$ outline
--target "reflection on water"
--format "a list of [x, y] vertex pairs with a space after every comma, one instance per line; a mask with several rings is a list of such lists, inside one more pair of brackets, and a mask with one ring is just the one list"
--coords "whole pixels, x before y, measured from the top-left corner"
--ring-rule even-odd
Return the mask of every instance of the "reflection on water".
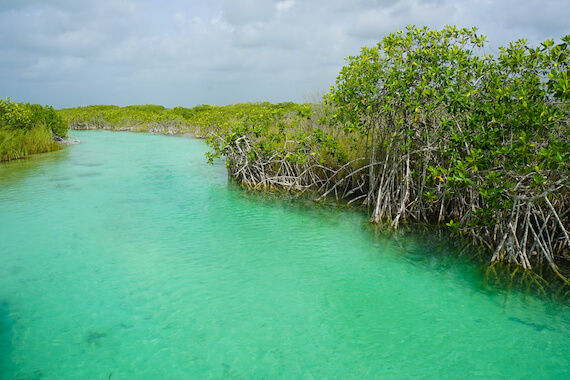
[[23, 159], [6, 162], [0, 162], [0, 188], [12, 186], [17, 186], [29, 179], [30, 177], [34, 177], [42, 175], [44, 170], [48, 169], [59, 162], [69, 160], [70, 152], [67, 148], [59, 151], [43, 154], [34, 155]]

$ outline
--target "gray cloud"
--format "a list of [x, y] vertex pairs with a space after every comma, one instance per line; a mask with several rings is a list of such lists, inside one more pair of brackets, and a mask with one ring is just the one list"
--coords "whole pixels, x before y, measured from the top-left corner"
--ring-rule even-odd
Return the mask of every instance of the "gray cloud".
[[347, 56], [357, 54], [362, 46], [375, 44], [387, 34], [404, 28], [409, 24], [439, 28], [451, 23], [464, 27], [478, 26], [495, 48], [518, 38], [528, 38], [531, 44], [570, 33], [565, 17], [553, 17], [569, 13], [570, 3], [564, 0], [493, 1], [489, 0], [354, 0], [202, 0], [189, 2], [181, 0], [82, 0], [3, 0], [0, 4], [0, 97], [64, 107], [91, 104], [111, 103], [121, 105], [141, 103], [190, 106], [201, 103], [218, 104], [253, 101], [303, 101], [303, 94], [328, 91]]

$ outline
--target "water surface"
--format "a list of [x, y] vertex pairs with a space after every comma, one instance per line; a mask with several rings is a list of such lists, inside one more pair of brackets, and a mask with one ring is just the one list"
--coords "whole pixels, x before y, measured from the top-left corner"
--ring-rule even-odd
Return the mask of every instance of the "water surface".
[[451, 378], [569, 378], [570, 312], [566, 306], [514, 292], [483, 289], [476, 268], [418, 237], [395, 239], [375, 236], [363, 214], [301, 202], [253, 197], [228, 184], [224, 164], [206, 165], [204, 141], [189, 138], [100, 131], [73, 132], [83, 143], [58, 152], [0, 165], [0, 379], [283, 379]]

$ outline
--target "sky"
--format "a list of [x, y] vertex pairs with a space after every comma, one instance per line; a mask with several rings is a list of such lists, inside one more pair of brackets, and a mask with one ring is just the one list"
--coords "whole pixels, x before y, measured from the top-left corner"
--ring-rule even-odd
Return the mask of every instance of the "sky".
[[133, 105], [138, 104], [191, 107], [199, 104], [224, 105], [245, 102], [269, 101], [273, 103], [318, 101], [321, 95], [329, 91], [348, 56], [357, 55], [363, 46], [374, 46], [386, 35], [412, 25], [440, 29], [447, 25], [479, 28], [479, 33], [487, 36], [486, 53], [496, 53], [499, 47], [521, 38], [534, 46], [547, 39], [558, 39], [570, 33], [570, 0], [158, 0], [0, 0], [0, 98], [64, 108], [97, 104]]

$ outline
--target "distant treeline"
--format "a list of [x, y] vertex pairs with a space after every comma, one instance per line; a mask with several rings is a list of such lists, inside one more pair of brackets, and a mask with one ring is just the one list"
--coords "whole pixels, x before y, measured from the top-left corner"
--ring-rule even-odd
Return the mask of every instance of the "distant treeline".
[[34, 154], [48, 152], [59, 149], [61, 146], [56, 142], [66, 138], [68, 129], [66, 123], [51, 106], [42, 106], [37, 104], [21, 103], [12, 102], [8, 98], [4, 100], [0, 99], [0, 161], [4, 161], [22, 158]]
[[122, 107], [111, 105], [96, 105], [59, 110], [58, 114], [66, 121], [71, 129], [103, 129], [119, 131], [130, 131], [169, 134], [178, 134], [190, 132], [196, 133], [200, 137], [207, 137], [216, 131], [229, 128], [229, 125], [240, 119], [247, 119], [254, 124], [256, 119], [273, 122], [289, 113], [296, 113], [302, 110], [309, 112], [308, 107], [291, 103], [272, 104], [267, 102], [259, 102], [221, 106], [199, 105], [192, 108], [177, 107], [170, 109], [155, 105], [137, 105]]
[[188, 130], [188, 126], [184, 118], [162, 106], [154, 105], [136, 105], [124, 107], [120, 107], [112, 105], [95, 105], [90, 106], [59, 110], [58, 112], [68, 124], [71, 129], [102, 129], [124, 131], [135, 131], [176, 134]]

